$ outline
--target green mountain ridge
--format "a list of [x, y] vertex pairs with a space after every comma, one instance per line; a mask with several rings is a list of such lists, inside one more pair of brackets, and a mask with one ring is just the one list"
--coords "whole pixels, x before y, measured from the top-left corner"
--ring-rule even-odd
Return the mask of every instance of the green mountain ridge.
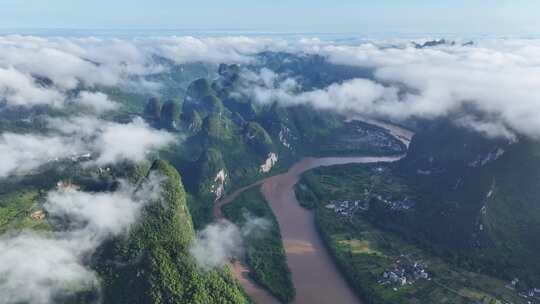
[[[434, 128], [418, 134], [411, 144], [409, 156], [397, 164], [397, 172], [407, 178], [409, 184], [421, 197], [420, 202], [426, 202], [423, 210], [419, 210], [416, 217], [417, 222], [426, 224], [413, 225], [410, 235], [419, 233], [428, 237], [429, 242], [439, 244], [449, 252], [461, 251], [472, 259], [462, 263], [472, 263], [471, 267], [508, 278], [519, 277], [537, 285], [540, 284], [540, 260], [535, 257], [539, 249], [537, 242], [533, 241], [540, 232], [540, 142], [521, 137], [515, 144], [506, 139], [489, 139], [479, 134], [446, 125]], [[430, 223], [437, 223], [436, 227]]]
[[140, 223], [131, 229], [128, 236], [112, 240], [102, 247], [95, 259], [95, 267], [102, 279], [104, 303], [247, 303], [245, 296], [228, 271], [217, 270], [206, 272], [198, 268], [189, 252], [189, 248], [195, 236], [190, 214], [186, 202], [186, 195], [178, 172], [170, 165], [163, 161], [157, 160], [152, 166], [150, 171], [167, 177], [162, 184], [162, 198], [146, 205]]

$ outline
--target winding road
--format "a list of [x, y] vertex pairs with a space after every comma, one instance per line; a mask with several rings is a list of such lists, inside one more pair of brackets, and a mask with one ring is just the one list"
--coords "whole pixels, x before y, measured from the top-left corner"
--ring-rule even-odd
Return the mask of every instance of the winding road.
[[[305, 158], [296, 163], [285, 173], [270, 177], [243, 188], [239, 189], [216, 203], [213, 211], [216, 219], [223, 219], [222, 206], [232, 201], [243, 192], [254, 187], [260, 186], [265, 199], [271, 207], [278, 221], [288, 262], [296, 292], [294, 303], [303, 304], [332, 303], [343, 304], [362, 303], [347, 283], [335, 264], [318, 233], [315, 224], [313, 212], [301, 207], [295, 197], [294, 186], [299, 180], [303, 173], [318, 167], [354, 163], [394, 162], [405, 156], [401, 155], [390, 157], [343, 157]], [[279, 303], [275, 298], [249, 278], [249, 269], [237, 260], [233, 265], [235, 276], [253, 301], [258, 304]], [[409, 131], [402, 128], [384, 123], [369, 121], [371, 123], [387, 130], [389, 134], [401, 141], [408, 147], [413, 134]]]

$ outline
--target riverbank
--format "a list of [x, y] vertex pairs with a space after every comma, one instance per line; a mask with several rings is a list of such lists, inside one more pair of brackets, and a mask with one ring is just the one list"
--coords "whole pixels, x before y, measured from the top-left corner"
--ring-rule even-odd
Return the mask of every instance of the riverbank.
[[506, 288], [508, 281], [456, 264], [455, 261], [437, 253], [416, 240], [404, 237], [391, 226], [402, 218], [412, 216], [412, 212], [418, 212], [419, 205], [416, 196], [418, 189], [408, 188], [405, 177], [394, 174], [395, 166], [380, 164], [364, 164], [318, 168], [303, 175], [300, 184], [303, 189], [314, 194], [315, 199], [310, 206], [316, 214], [316, 223], [319, 233], [343, 274], [357, 294], [370, 303], [453, 303], [457, 304], [478, 303], [527, 303], [527, 299], [520, 297], [518, 290]]
[[283, 245], [282, 238], [277, 220], [271, 208], [264, 198], [259, 188], [255, 187], [244, 192], [230, 203], [222, 207], [223, 214], [226, 218], [242, 229], [246, 229], [252, 231], [244, 236], [244, 253], [242, 258], [250, 270], [249, 277], [253, 279], [267, 290], [279, 300], [286, 303], [291, 302], [294, 298], [295, 292]]
[[303, 173], [317, 167], [351, 163], [393, 162], [399, 160], [402, 156], [394, 157], [340, 157], [318, 158], [306, 158], [297, 163], [286, 173], [269, 178], [262, 185], [262, 192], [273, 211], [279, 223], [289, 267], [292, 273], [293, 282], [296, 289], [296, 297], [294, 303], [362, 303], [350, 287], [338, 269], [323, 242], [316, 228], [315, 223], [314, 213], [301, 207], [295, 196], [294, 187]]
[[[262, 185], [262, 193], [273, 211], [279, 224], [289, 267], [292, 273], [293, 282], [296, 289], [296, 297], [293, 303], [362, 303], [350, 287], [336, 266], [317, 231], [314, 220], [314, 214], [310, 211], [302, 208], [296, 199], [294, 191], [294, 187], [304, 172], [318, 167], [352, 163], [394, 162], [401, 159], [404, 155], [390, 157], [341, 157], [305, 158], [295, 164], [285, 173], [270, 177], [251, 185], [238, 190], [215, 205], [214, 214], [217, 218], [223, 218], [221, 207], [231, 201], [241, 193], [246, 190], [256, 186]], [[246, 283], [245, 278], [241, 277], [239, 279], [248, 293], [256, 303], [275, 303], [265, 297], [262, 291], [253, 289], [253, 284]], [[398, 139], [408, 146], [411, 137], [399, 136]], [[246, 273], [236, 273], [240, 276]]]

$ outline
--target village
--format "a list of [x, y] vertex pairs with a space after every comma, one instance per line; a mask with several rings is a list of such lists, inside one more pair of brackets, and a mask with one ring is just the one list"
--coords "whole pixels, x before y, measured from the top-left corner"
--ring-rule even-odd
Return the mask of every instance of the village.
[[359, 200], [354, 200], [332, 201], [329, 204], [325, 205], [325, 208], [332, 210], [338, 215], [344, 217], [349, 217], [353, 215], [356, 211], [368, 211], [370, 207], [370, 201], [375, 200], [382, 203], [390, 209], [396, 211], [404, 211], [412, 209], [415, 205], [414, 201], [408, 197], [398, 200], [391, 200], [383, 198], [381, 195], [371, 195], [366, 191], [363, 199]]
[[507, 288], [511, 290], [517, 291], [519, 296], [523, 298], [528, 300], [528, 303], [540, 303], [540, 288], [528, 288], [524, 290], [520, 290], [519, 286], [520, 284], [520, 279], [518, 278], [514, 278], [510, 283], [505, 286]]
[[364, 201], [363, 203], [358, 200], [353, 201], [345, 200], [340, 202], [336, 201], [331, 201], [331, 203], [324, 206], [328, 209], [333, 210], [336, 214], [340, 216], [347, 217], [352, 216], [357, 210], [361, 210], [365, 211], [369, 210], [369, 203]]
[[374, 146], [381, 148], [387, 149], [393, 152], [397, 152], [398, 153], [402, 151], [402, 148], [399, 143], [393, 140], [389, 140], [388, 133], [384, 131], [376, 129], [366, 128], [363, 126], [358, 126], [356, 130], [357, 130], [358, 134], [362, 136], [362, 141], [367, 142]]
[[[390, 284], [394, 286], [398, 285], [399, 286], [412, 285], [419, 280], [423, 279], [428, 280], [432, 279], [427, 271], [427, 267], [424, 262], [417, 260], [413, 260], [407, 256], [402, 253], [393, 263], [390, 268], [384, 271], [381, 277], [377, 282], [381, 285], [388, 285]], [[398, 290], [395, 286], [393, 290]]]

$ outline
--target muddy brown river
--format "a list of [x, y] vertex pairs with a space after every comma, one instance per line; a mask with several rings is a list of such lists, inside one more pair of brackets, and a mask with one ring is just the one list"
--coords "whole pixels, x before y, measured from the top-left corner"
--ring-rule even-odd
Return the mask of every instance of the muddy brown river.
[[[296, 290], [296, 296], [293, 303], [304, 304], [339, 304], [362, 303], [347, 283], [335, 264], [318, 233], [315, 224], [313, 212], [301, 207], [294, 194], [294, 186], [299, 180], [302, 173], [318, 167], [354, 163], [395, 162], [404, 156], [395, 156], [393, 157], [341, 157], [305, 158], [295, 164], [285, 173], [267, 178], [247, 187], [238, 190], [217, 203], [214, 209], [214, 215], [219, 219], [223, 218], [220, 207], [230, 202], [244, 191], [253, 187], [260, 186], [263, 194], [273, 211], [279, 224], [287, 257], [287, 262], [292, 274], [293, 283]], [[279, 303], [275, 298], [249, 278], [249, 269], [238, 260], [233, 265], [235, 275], [252, 300], [258, 304]], [[394, 126], [386, 130], [408, 146], [412, 135], [409, 131]]]

